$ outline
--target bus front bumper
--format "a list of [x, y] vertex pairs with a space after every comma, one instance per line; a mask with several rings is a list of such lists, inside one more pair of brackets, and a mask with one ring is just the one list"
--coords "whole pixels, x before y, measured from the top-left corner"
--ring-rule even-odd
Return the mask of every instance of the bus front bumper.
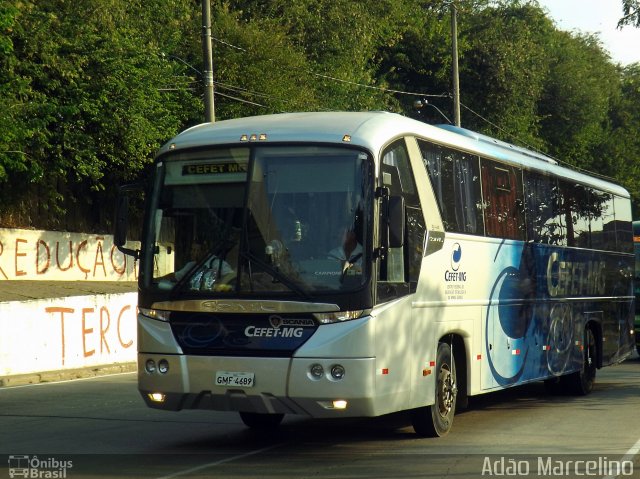
[[[375, 416], [383, 412], [376, 407], [375, 394], [375, 358], [328, 359], [324, 358], [269, 358], [213, 357], [139, 353], [138, 361], [138, 382], [140, 393], [149, 407], [175, 411], [185, 409], [208, 409], [224, 411], [238, 411], [264, 413], [300, 414], [318, 418]], [[239, 373], [246, 377], [253, 377], [253, 383], [250, 387], [222, 386], [216, 384], [217, 373]]]

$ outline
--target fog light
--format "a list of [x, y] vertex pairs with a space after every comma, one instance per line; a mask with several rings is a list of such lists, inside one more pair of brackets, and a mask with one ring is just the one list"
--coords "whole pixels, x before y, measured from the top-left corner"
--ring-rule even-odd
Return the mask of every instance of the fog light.
[[149, 393], [148, 396], [151, 401], [156, 402], [164, 402], [165, 398], [165, 395], [161, 393], [156, 393]]
[[345, 373], [345, 368], [341, 365], [333, 365], [331, 369], [331, 374], [332, 378], [336, 380], [340, 380], [344, 377]]
[[145, 364], [145, 369], [147, 372], [151, 374], [155, 372], [156, 370], [156, 365], [154, 360], [152, 359], [148, 359]]
[[169, 364], [167, 360], [165, 359], [161, 359], [158, 363], [158, 371], [162, 374], [166, 374], [169, 370]]
[[311, 365], [310, 370], [309, 368], [310, 377], [313, 379], [318, 380], [322, 378], [324, 374], [324, 370], [322, 366], [322, 365], [316, 363], [316, 364]]
[[346, 409], [347, 405], [347, 401], [345, 400], [334, 400], [332, 404], [333, 404], [333, 408], [338, 409]]

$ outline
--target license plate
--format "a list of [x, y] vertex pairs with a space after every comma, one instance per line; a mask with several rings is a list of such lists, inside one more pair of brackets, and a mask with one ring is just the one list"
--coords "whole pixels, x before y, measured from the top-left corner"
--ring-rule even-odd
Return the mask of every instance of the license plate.
[[215, 383], [217, 386], [230, 387], [243, 387], [248, 388], [254, 386], [254, 372], [240, 372], [216, 371]]

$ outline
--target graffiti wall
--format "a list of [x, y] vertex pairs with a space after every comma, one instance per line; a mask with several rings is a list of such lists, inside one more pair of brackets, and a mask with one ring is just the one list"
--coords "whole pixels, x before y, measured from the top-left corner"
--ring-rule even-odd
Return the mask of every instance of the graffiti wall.
[[70, 297], [21, 302], [0, 302], [0, 377], [44, 371], [79, 368], [136, 361], [136, 313], [137, 293], [120, 294]]
[[[13, 280], [120, 281], [135, 281], [137, 265], [132, 258], [121, 253], [114, 245], [112, 235], [93, 235], [81, 233], [56, 232], [14, 229], [0, 229], [0, 280]], [[136, 248], [134, 244], [129, 248]]]

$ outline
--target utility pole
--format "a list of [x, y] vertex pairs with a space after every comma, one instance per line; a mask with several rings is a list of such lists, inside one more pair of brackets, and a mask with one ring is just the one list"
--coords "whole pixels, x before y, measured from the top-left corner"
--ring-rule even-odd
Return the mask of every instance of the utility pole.
[[213, 63], [212, 56], [211, 29], [211, 17], [210, 0], [202, 0], [202, 40], [204, 72], [203, 71], [204, 82], [205, 122], [215, 122], [214, 103]]
[[457, 11], [453, 0], [450, 2], [451, 16], [451, 25], [452, 47], [452, 72], [453, 94], [453, 102], [454, 122], [457, 127], [461, 127], [460, 110], [459, 76], [458, 67], [457, 29]]

